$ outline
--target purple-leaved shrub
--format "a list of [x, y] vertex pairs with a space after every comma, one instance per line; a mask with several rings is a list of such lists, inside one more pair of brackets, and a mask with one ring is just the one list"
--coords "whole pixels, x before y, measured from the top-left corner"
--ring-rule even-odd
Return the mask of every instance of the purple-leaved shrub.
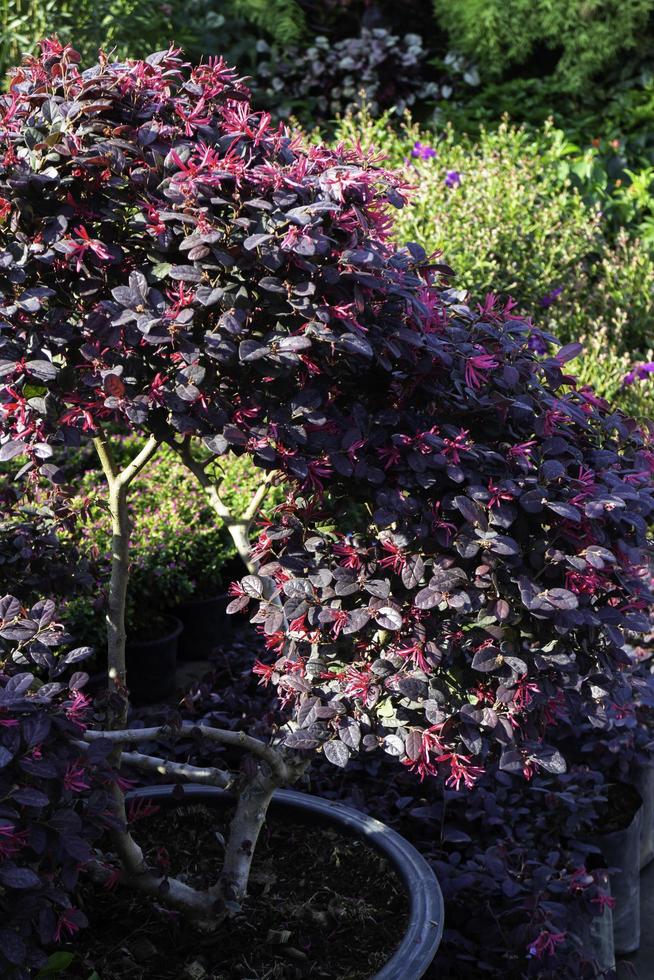
[[[219, 60], [188, 70], [174, 49], [125, 65], [107, 59], [82, 72], [75, 51], [47, 40], [41, 54], [14, 72], [0, 117], [0, 364], [1, 460], [20, 460], [22, 480], [62, 478], [50, 460], [54, 446], [72, 447], [92, 438], [106, 477], [113, 536], [108, 608], [109, 705], [103, 727], [87, 727], [78, 741], [146, 771], [159, 770], [160, 759], [121, 748], [159, 738], [162, 729], [127, 729], [128, 680], [124, 661], [130, 485], [163, 443], [178, 452], [229, 529], [251, 572], [233, 587], [232, 612], [247, 610], [265, 636], [270, 656], [255, 671], [277, 687], [290, 720], [271, 743], [203, 725], [198, 734], [221, 745], [241, 745], [255, 763], [240, 774], [168, 764], [168, 774], [236, 788], [240, 793], [223, 867], [212, 889], [202, 892], [167, 877], [166, 902], [215, 927], [240, 903], [247, 886], [251, 855], [274, 789], [297, 778], [315, 751], [341, 767], [356, 753], [381, 749], [421, 777], [437, 777], [451, 789], [472, 788], [487, 768], [523, 777], [564, 773], [567, 725], [606, 732], [628, 685], [630, 635], [649, 630], [653, 453], [648, 432], [575, 383], [564, 367], [580, 350], [574, 343], [561, 349], [491, 295], [473, 309], [447, 284], [449, 269], [414, 243], [400, 249], [391, 243], [389, 208], [404, 206], [407, 188], [370, 153], [307, 145], [250, 106], [244, 84]], [[235, 521], [207, 473], [226, 451], [250, 455], [263, 477], [243, 517]], [[163, 877], [148, 866], [126, 824], [121, 785], [111, 784], [118, 823], [109, 831], [125, 882], [160, 897]], [[250, 551], [249, 531], [272, 482], [292, 487]], [[111, 441], [116, 428], [149, 434], [144, 448], [122, 468], [113, 461]]]

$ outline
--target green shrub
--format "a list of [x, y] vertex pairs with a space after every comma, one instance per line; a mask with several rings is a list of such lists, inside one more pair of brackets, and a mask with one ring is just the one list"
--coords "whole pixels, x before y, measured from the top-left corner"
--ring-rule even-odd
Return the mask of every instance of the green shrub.
[[[600, 209], [587, 206], [566, 177], [562, 179], [559, 165], [566, 152], [565, 137], [548, 124], [540, 134], [504, 123], [495, 131], [482, 130], [475, 142], [447, 127], [439, 137], [423, 133], [407, 118], [401, 133], [392, 130], [387, 116], [375, 121], [365, 113], [344, 118], [336, 137], [378, 146], [394, 165], [405, 167], [408, 182], [415, 186], [410, 205], [399, 212], [395, 228], [396, 239], [418, 241], [429, 251], [441, 251], [456, 273], [456, 286], [481, 293], [494, 289], [517, 299], [523, 313], [539, 315], [552, 290], [583, 273], [588, 259], [601, 254], [603, 243]], [[435, 156], [425, 159], [414, 156], [416, 144], [433, 149]], [[456, 185], [448, 186], [447, 174], [458, 174]]]
[[301, 6], [294, 0], [181, 0], [46, 0], [0, 0], [0, 76], [4, 76], [11, 65], [19, 64], [23, 53], [33, 52], [40, 37], [57, 34], [62, 41], [73, 44], [86, 64], [96, 61], [98, 49], [114, 50], [119, 58], [144, 56], [153, 50], [166, 48], [172, 43], [183, 46], [191, 58], [221, 55], [243, 67], [255, 63], [254, 50], [258, 36], [265, 36], [281, 44], [296, 42], [304, 30], [304, 17]]
[[596, 75], [618, 61], [619, 57], [639, 46], [654, 6], [650, 0], [524, 0], [434, 0], [437, 19], [448, 34], [451, 43], [475, 60], [484, 74], [497, 77], [511, 67], [533, 61], [535, 66], [552, 63], [558, 84], [569, 91], [580, 91]]
[[387, 115], [375, 121], [365, 112], [342, 119], [336, 138], [376, 146], [394, 165], [404, 167], [408, 180], [414, 187], [411, 205], [397, 214], [394, 236], [398, 241], [416, 240], [429, 251], [439, 251], [455, 271], [454, 285], [481, 295], [492, 290], [515, 298], [520, 312], [567, 341], [587, 337], [589, 351], [580, 370], [585, 381], [592, 381], [604, 396], [625, 401], [641, 414], [653, 402], [646, 383], [625, 391], [621, 380], [634, 361], [648, 359], [647, 351], [654, 346], [654, 260], [650, 252], [623, 230], [613, 241], [599, 206], [581, 197], [567, 160], [572, 148], [563, 134], [548, 122], [540, 132], [503, 123], [495, 130], [482, 129], [475, 140], [456, 133], [450, 125], [438, 137], [421, 131], [407, 116], [400, 132], [393, 129]]

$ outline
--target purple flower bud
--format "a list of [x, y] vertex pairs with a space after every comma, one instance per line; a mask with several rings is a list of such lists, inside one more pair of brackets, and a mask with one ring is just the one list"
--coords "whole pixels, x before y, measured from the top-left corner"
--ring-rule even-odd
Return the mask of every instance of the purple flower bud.
[[540, 303], [541, 307], [547, 308], [560, 296], [563, 291], [563, 286], [557, 286], [547, 293], [541, 298]]
[[622, 384], [626, 386], [633, 384], [637, 380], [644, 380], [648, 378], [648, 376], [654, 372], [654, 361], [640, 364], [634, 366], [631, 371], [624, 376]]
[[437, 157], [437, 153], [435, 149], [416, 140], [412, 152], [413, 157], [425, 160]]
[[461, 174], [457, 171], [453, 170], [451, 171], [447, 171], [444, 181], [445, 185], [449, 188], [454, 188], [460, 185], [461, 181]]

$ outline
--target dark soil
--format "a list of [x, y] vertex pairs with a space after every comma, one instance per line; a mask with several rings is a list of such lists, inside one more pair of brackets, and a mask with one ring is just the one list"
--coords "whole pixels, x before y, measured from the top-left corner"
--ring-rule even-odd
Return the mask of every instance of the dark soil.
[[[385, 964], [401, 940], [407, 924], [408, 901], [402, 885], [385, 858], [362, 841], [325, 826], [292, 824], [273, 814], [262, 833], [255, 854], [248, 897], [242, 914], [224, 923], [214, 935], [197, 932], [176, 914], [126, 890], [117, 896], [86, 881], [77, 900], [89, 918], [89, 928], [75, 936], [75, 966], [64, 977], [87, 978], [94, 969], [101, 980], [303, 980], [307, 977], [334, 980], [366, 980]], [[168, 805], [139, 823], [139, 841], [151, 863], [200, 887], [211, 883], [211, 870], [222, 862], [222, 836], [226, 829], [228, 814], [200, 803]]]

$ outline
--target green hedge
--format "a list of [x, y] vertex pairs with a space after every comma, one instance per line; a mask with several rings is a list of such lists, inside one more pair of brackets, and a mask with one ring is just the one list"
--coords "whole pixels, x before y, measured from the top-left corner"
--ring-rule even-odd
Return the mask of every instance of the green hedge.
[[624, 389], [621, 381], [634, 362], [651, 359], [650, 348], [654, 346], [654, 257], [623, 229], [614, 237], [600, 208], [582, 197], [569, 164], [571, 148], [563, 133], [548, 123], [539, 131], [504, 123], [494, 130], [482, 129], [473, 140], [448, 126], [438, 136], [423, 132], [407, 117], [398, 133], [387, 116], [374, 120], [366, 112], [342, 119], [335, 138], [376, 146], [384, 152], [390, 164], [403, 167], [413, 188], [411, 204], [398, 213], [394, 234], [398, 241], [416, 240], [429, 251], [440, 251], [456, 273], [455, 285], [481, 296], [490, 290], [516, 299], [520, 312], [566, 341], [583, 339], [589, 351], [574, 367], [604, 395], [637, 411], [654, 414], [654, 398], [646, 381]]

